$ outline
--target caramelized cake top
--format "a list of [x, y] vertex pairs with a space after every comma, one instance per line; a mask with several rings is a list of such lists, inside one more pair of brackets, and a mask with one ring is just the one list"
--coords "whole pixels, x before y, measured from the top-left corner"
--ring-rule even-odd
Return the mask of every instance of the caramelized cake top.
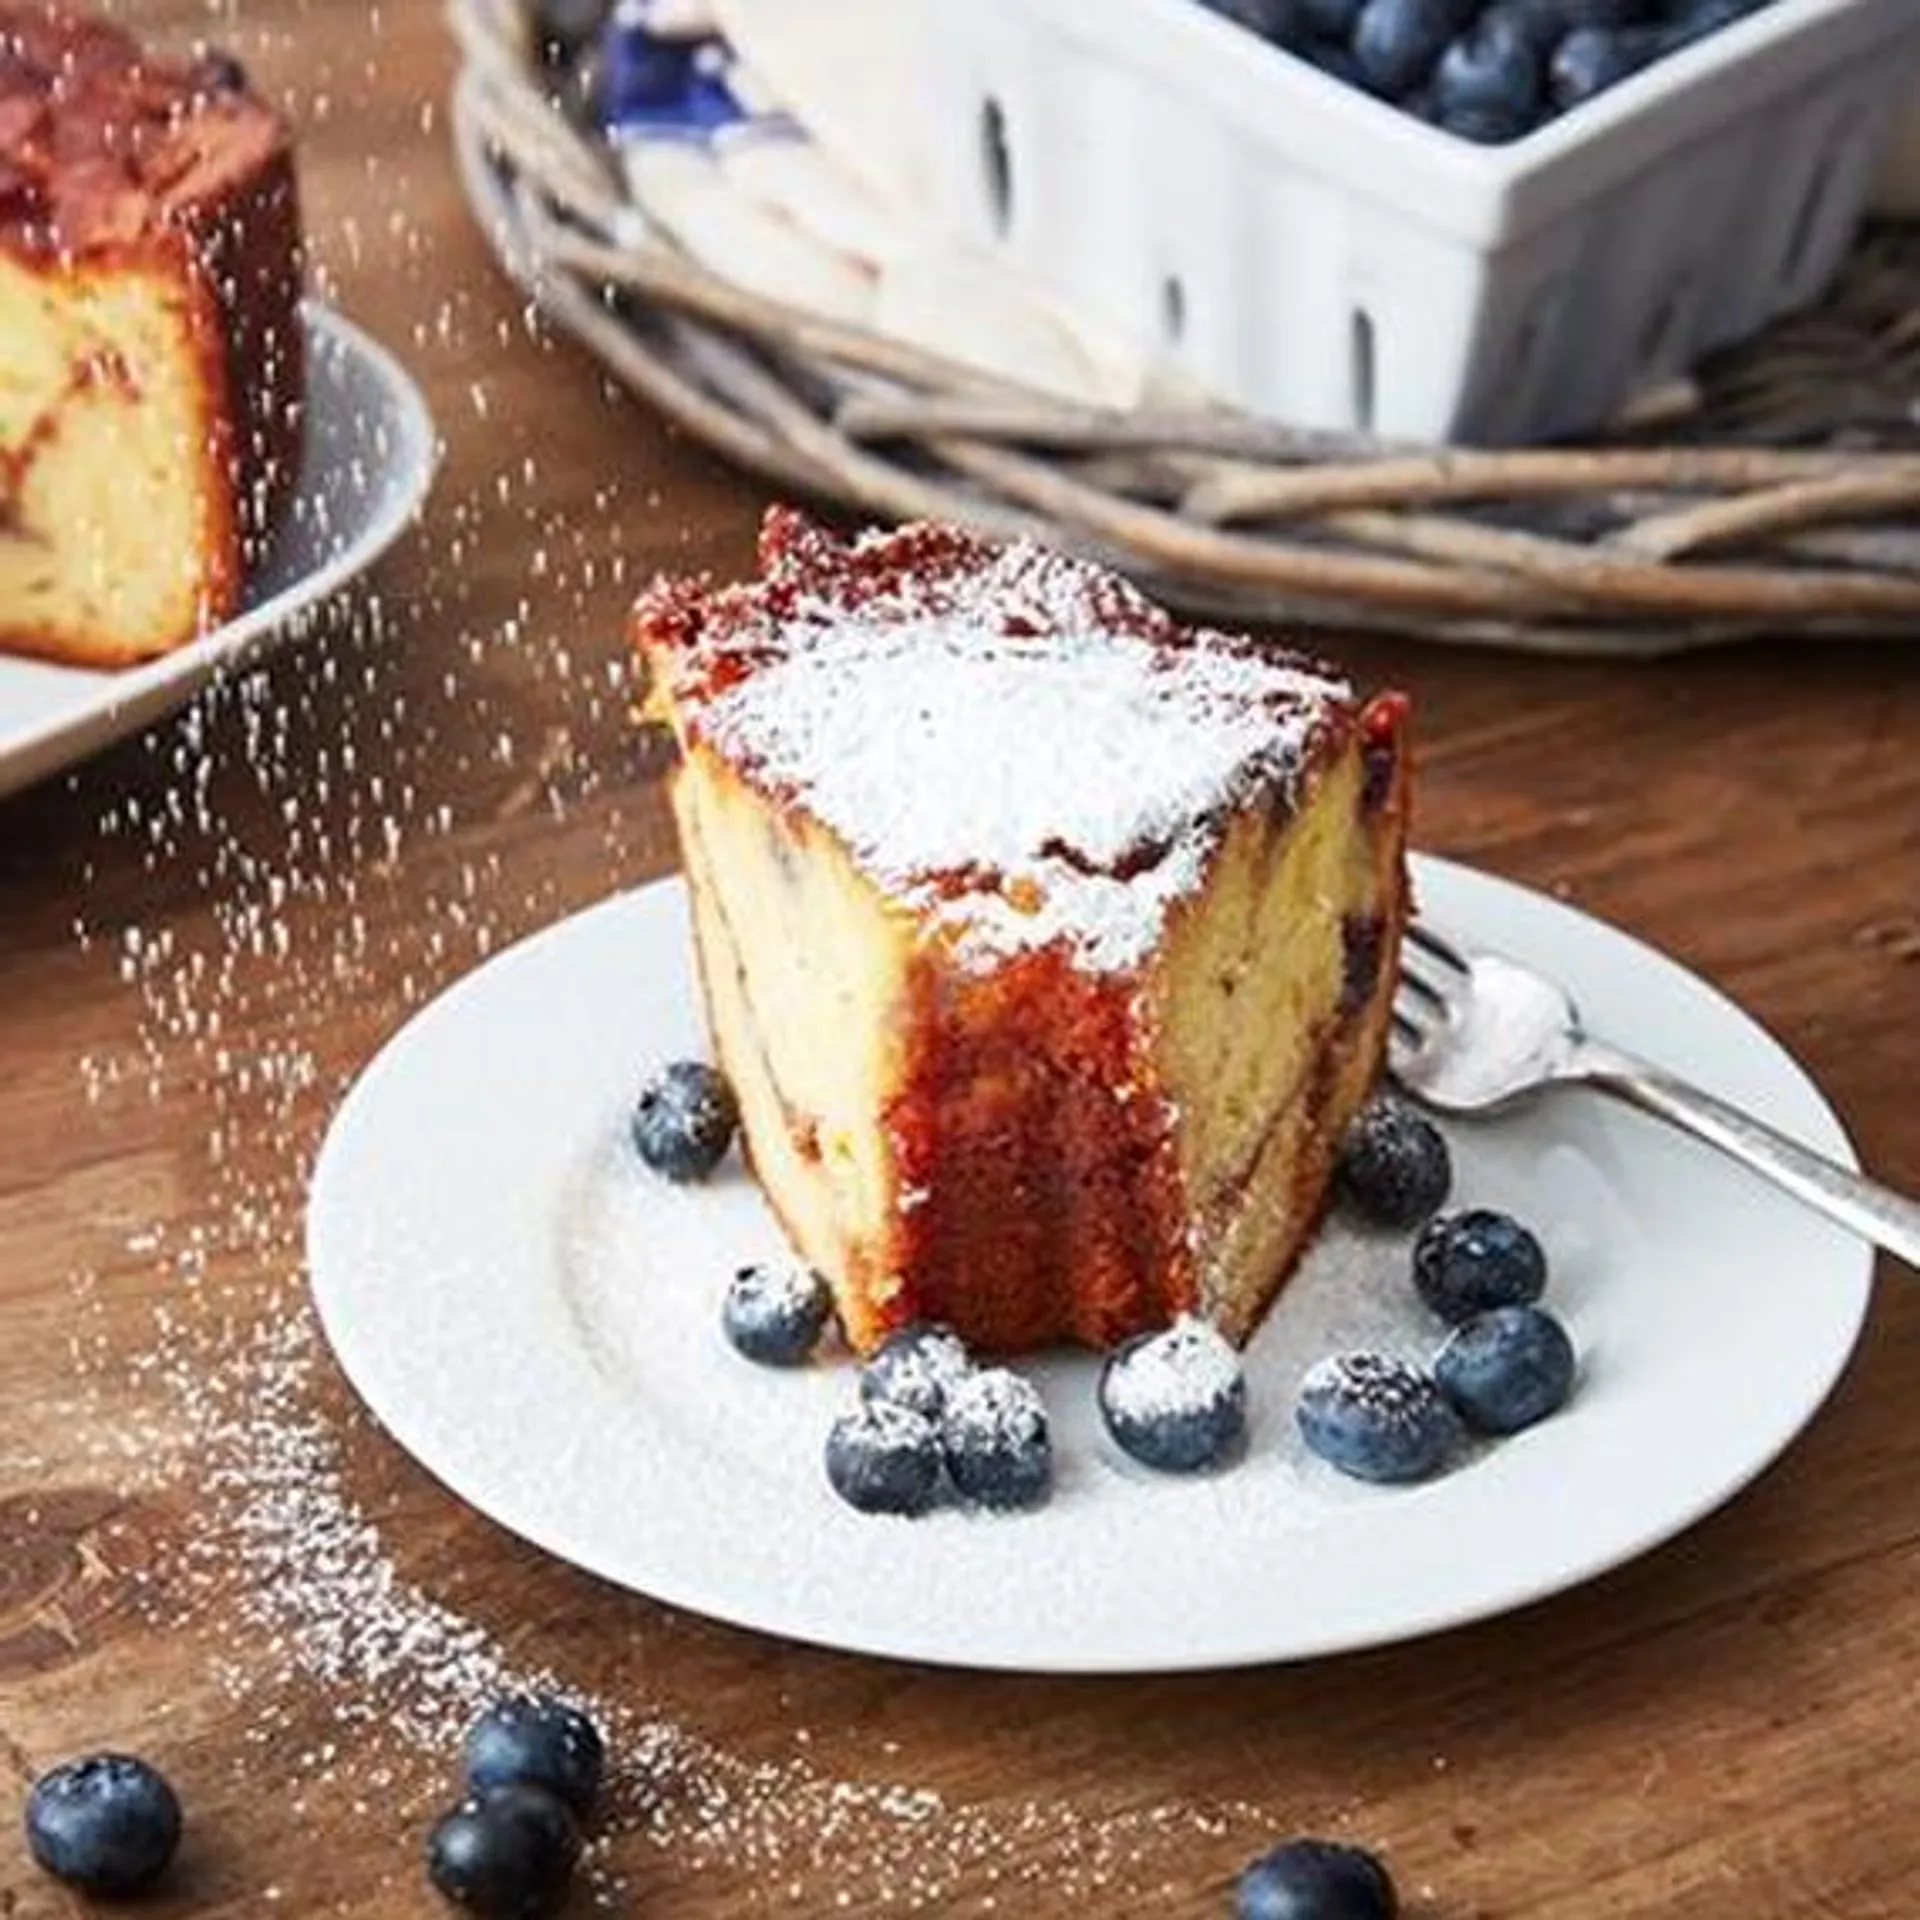
[[181, 64], [149, 57], [129, 34], [104, 22], [77, 18], [52, 7], [0, 2], [0, 244], [32, 254], [63, 255], [136, 240], [272, 154], [287, 136], [277, 116], [248, 91], [245, 76], [233, 61], [217, 54]]
[[804, 811], [835, 832], [870, 878], [948, 932], [961, 959], [988, 964], [1008, 954], [1059, 944], [1089, 973], [1125, 971], [1152, 952], [1171, 904], [1198, 887], [1230, 813], [1251, 802], [1290, 808], [1303, 770], [1358, 721], [1350, 687], [1317, 662], [1228, 634], [1184, 627], [1112, 573], [1023, 542], [1001, 548], [947, 528], [910, 527], [841, 544], [793, 513], [775, 510], [762, 532], [760, 581], [710, 592], [686, 581], [656, 584], [637, 613], [689, 743], [704, 743], [779, 806]]

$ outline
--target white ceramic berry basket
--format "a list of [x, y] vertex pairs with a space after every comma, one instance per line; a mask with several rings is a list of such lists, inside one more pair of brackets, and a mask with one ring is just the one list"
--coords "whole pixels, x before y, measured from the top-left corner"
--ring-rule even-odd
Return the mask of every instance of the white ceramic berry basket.
[[927, 8], [925, 95], [933, 191], [943, 218], [1088, 311], [1160, 347], [1210, 392], [1270, 419], [1397, 438], [1512, 443], [1575, 430], [1607, 418], [1633, 393], [1819, 295], [1841, 260], [1920, 61], [1920, 0], [1778, 0], [1507, 147], [1477, 147], [1330, 79], [1191, 0], [937, 0]]

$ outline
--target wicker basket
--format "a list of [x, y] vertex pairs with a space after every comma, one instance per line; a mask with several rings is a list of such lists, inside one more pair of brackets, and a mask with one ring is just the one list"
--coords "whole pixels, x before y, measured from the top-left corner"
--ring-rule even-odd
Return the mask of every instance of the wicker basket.
[[700, 438], [788, 491], [885, 518], [950, 518], [1002, 536], [1034, 535], [1121, 568], [1176, 605], [1221, 616], [1356, 627], [1556, 653], [1660, 654], [1756, 635], [1920, 637], [1920, 228], [1884, 228], [1868, 234], [1827, 303], [1710, 364], [1595, 444], [1506, 451], [1400, 447], [1293, 430], [1227, 412], [1103, 412], [1019, 390], [880, 336], [778, 306], [713, 275], [658, 237], [632, 243], [633, 221], [608, 158], [572, 126], [531, 61], [518, 0], [450, 0], [463, 61], [454, 102], [463, 183], [504, 268], [623, 382]]

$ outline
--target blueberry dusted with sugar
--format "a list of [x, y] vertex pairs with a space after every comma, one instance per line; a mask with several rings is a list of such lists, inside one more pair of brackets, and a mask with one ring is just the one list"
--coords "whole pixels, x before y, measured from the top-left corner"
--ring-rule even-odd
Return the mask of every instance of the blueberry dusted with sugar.
[[1390, 101], [1400, 101], [1423, 83], [1465, 15], [1459, 0], [1367, 0], [1353, 30], [1351, 48], [1363, 82], [1372, 91]]
[[1457, 1422], [1431, 1377], [1405, 1362], [1376, 1353], [1358, 1352], [1333, 1356], [1316, 1364], [1303, 1379], [1296, 1408], [1296, 1424], [1307, 1447], [1348, 1476], [1381, 1483], [1403, 1483], [1427, 1478], [1443, 1465], [1458, 1439]]
[[1315, 33], [1307, 0], [1201, 0], [1207, 9], [1247, 29], [1271, 44], [1296, 51], [1313, 38]]
[[1530, 129], [1545, 112], [1544, 67], [1540, 49], [1526, 26], [1512, 13], [1493, 10], [1448, 45], [1441, 57], [1432, 84], [1436, 112], [1442, 124], [1471, 138], [1487, 140], [1512, 139]]
[[577, 1817], [585, 1818], [592, 1808], [603, 1777], [606, 1756], [603, 1739], [590, 1718], [577, 1707], [551, 1696], [514, 1696], [499, 1701], [483, 1714], [467, 1735], [464, 1758], [467, 1784], [476, 1793], [515, 1783], [541, 1788], [562, 1800]]
[[1163, 1331], [1136, 1336], [1114, 1351], [1105, 1362], [1098, 1385], [1098, 1400], [1107, 1428], [1121, 1449], [1146, 1466], [1169, 1472], [1193, 1472], [1220, 1463], [1241, 1438], [1246, 1424], [1246, 1388], [1240, 1355], [1208, 1321], [1188, 1315]]
[[1353, 1123], [1343, 1143], [1338, 1170], [1341, 1192], [1362, 1216], [1375, 1224], [1398, 1229], [1414, 1227], [1444, 1204], [1452, 1184], [1451, 1158], [1444, 1138], [1435, 1125], [1399, 1099], [1380, 1094], [1367, 1102]]
[[1563, 111], [1571, 110], [1626, 80], [1656, 59], [1668, 45], [1659, 28], [1582, 28], [1570, 32], [1554, 50], [1549, 67], [1549, 93], [1555, 107]]
[[805, 1363], [814, 1351], [832, 1314], [832, 1295], [824, 1278], [797, 1260], [776, 1260], [744, 1266], [736, 1271], [723, 1302], [723, 1326], [729, 1342], [745, 1357], [763, 1365], [791, 1367]]
[[1456, 1325], [1479, 1313], [1499, 1307], [1530, 1304], [1541, 1296], [1547, 1280], [1547, 1260], [1537, 1237], [1510, 1216], [1490, 1209], [1473, 1209], [1429, 1219], [1415, 1242], [1412, 1259], [1415, 1284], [1424, 1302], [1437, 1316]]
[[1454, 1330], [1436, 1357], [1433, 1368], [1439, 1388], [1466, 1423], [1480, 1432], [1498, 1435], [1513, 1434], [1549, 1416], [1566, 1403], [1574, 1384], [1577, 1362], [1573, 1342], [1556, 1318], [1534, 1306], [1500, 1307], [1474, 1316]]
[[828, 1482], [845, 1502], [864, 1513], [912, 1516], [928, 1511], [939, 1495], [943, 1465], [940, 1431], [935, 1419], [896, 1402], [878, 1399], [866, 1401], [838, 1417], [830, 1430], [824, 1452]]
[[943, 1412], [949, 1392], [973, 1371], [973, 1361], [955, 1331], [938, 1323], [915, 1323], [891, 1333], [860, 1370], [860, 1391], [868, 1402], [887, 1401], [937, 1421]]
[[1032, 1506], [1044, 1499], [1051, 1479], [1051, 1448], [1049, 1426], [1041, 1395], [1029, 1380], [1007, 1369], [988, 1369], [969, 1374], [948, 1392], [941, 1424], [941, 1440], [948, 1474], [959, 1495], [983, 1507], [1008, 1509]]
[[1377, 1857], [1364, 1849], [1323, 1839], [1303, 1838], [1287, 1841], [1249, 1864], [1236, 1885], [1235, 1920], [1396, 1920], [1398, 1905], [1393, 1882]]
[[32, 1858], [48, 1874], [85, 1893], [110, 1897], [135, 1895], [158, 1882], [177, 1850], [182, 1830], [182, 1809], [173, 1788], [155, 1768], [141, 1759], [114, 1752], [85, 1756], [55, 1767], [35, 1780], [25, 1807], [25, 1834]]
[[730, 1085], [718, 1071], [702, 1062], [680, 1061], [667, 1066], [644, 1086], [632, 1115], [631, 1132], [636, 1151], [650, 1168], [676, 1182], [697, 1182], [710, 1176], [725, 1156], [739, 1126], [739, 1107]]
[[488, 1920], [539, 1920], [560, 1910], [567, 1897], [580, 1848], [578, 1829], [565, 1803], [550, 1792], [532, 1785], [511, 1784], [468, 1796], [438, 1820], [429, 1837], [426, 1866], [431, 1883], [449, 1901]]

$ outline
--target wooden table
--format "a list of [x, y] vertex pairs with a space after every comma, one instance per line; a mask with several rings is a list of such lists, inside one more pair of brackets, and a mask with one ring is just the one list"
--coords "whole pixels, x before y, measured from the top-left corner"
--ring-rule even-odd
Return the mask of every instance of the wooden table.
[[[427, 0], [347, 10], [313, 0], [249, 0], [237, 40], [264, 80], [300, 103], [321, 286], [413, 363], [437, 411], [447, 455], [427, 524], [318, 638], [209, 711], [201, 738], [163, 729], [0, 811], [0, 1916], [79, 1911], [27, 1865], [14, 1825], [29, 1774], [75, 1749], [122, 1744], [160, 1760], [188, 1800], [192, 1837], [164, 1913], [404, 1915], [428, 1910], [417, 1867], [425, 1820], [447, 1793], [453, 1729], [495, 1668], [548, 1669], [652, 1722], [594, 1863], [609, 1908], [688, 1917], [766, 1911], [1222, 1914], [1236, 1867], [1276, 1830], [1332, 1830], [1385, 1848], [1422, 1915], [1741, 1917], [1920, 1914], [1919, 1290], [1887, 1269], [1859, 1360], [1807, 1440], [1754, 1490], [1672, 1547], [1565, 1599], [1435, 1642], [1293, 1670], [1112, 1685], [955, 1676], [809, 1652], [668, 1613], [541, 1559], [453, 1502], [359, 1416], [312, 1338], [298, 1273], [302, 1175], [338, 1091], [408, 1011], [500, 942], [671, 863], [658, 795], [629, 735], [620, 676], [622, 607], [655, 567], [743, 567], [761, 495], [606, 389], [589, 363], [540, 337], [468, 228], [446, 153], [448, 50]], [[1414, 690], [1424, 743], [1419, 839], [1622, 921], [1735, 993], [1808, 1063], [1887, 1178], [1920, 1186], [1920, 681], [1901, 649], [1753, 647], [1678, 666], [1559, 665], [1365, 643], [1344, 650], [1358, 670]], [[186, 32], [205, 10], [169, 0], [139, 17]], [[306, 1560], [274, 1567], [297, 1521]]]

